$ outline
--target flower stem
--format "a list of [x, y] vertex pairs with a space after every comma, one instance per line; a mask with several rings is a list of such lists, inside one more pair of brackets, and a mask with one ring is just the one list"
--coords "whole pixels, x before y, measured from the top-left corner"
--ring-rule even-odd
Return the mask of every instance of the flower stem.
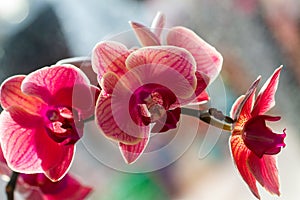
[[7, 200], [14, 200], [14, 191], [16, 186], [17, 180], [19, 173], [14, 171], [13, 171], [11, 176], [10, 179], [10, 180], [6, 186], [6, 188]]
[[220, 111], [214, 108], [211, 108], [207, 110], [197, 110], [189, 108], [181, 108], [181, 114], [182, 114], [195, 117], [211, 125], [224, 130], [228, 131], [232, 131], [233, 127], [234, 120], [231, 118], [227, 116], [226, 116]]

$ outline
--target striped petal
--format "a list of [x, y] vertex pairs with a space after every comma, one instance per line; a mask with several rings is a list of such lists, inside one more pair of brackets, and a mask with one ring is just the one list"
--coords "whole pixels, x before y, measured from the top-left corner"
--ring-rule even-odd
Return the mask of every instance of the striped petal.
[[[238, 127], [242, 128], [247, 121], [251, 118], [251, 112], [253, 107], [255, 96], [255, 92], [257, 87], [260, 80], [260, 77], [258, 77], [252, 84], [246, 93], [244, 98], [243, 99], [239, 104], [237, 108], [234, 108], [235, 116], [234, 120], [238, 120], [237, 121], [235, 126]], [[237, 106], [236, 104], [235, 107]], [[236, 119], [237, 118], [239, 119]]]
[[23, 173], [43, 173], [53, 181], [58, 181], [64, 176], [69, 168], [73, 158], [74, 149], [73, 145], [63, 146], [65, 145], [60, 145], [52, 140], [45, 131], [40, 117], [33, 115], [18, 107], [10, 107], [8, 111], [3, 111], [0, 116], [0, 128], [1, 146], [8, 165], [12, 170]]
[[160, 45], [160, 41], [158, 37], [147, 27], [143, 25], [136, 22], [131, 22], [133, 21], [129, 22], [131, 26], [134, 31], [137, 38], [139, 42], [142, 46], [156, 46]]
[[[45, 67], [29, 74], [23, 81], [21, 86], [21, 90], [25, 93], [40, 98], [45, 102], [52, 105], [60, 105], [69, 106], [73, 108], [76, 108], [78, 113], [84, 112], [81, 110], [89, 110], [93, 106], [94, 98], [91, 91], [90, 87], [90, 83], [88, 79], [83, 72], [79, 69], [72, 65], [63, 65], [57, 66]], [[83, 95], [86, 98], [82, 98]]]
[[31, 96], [24, 94], [21, 90], [21, 84], [24, 79], [27, 76], [23, 75], [17, 75], [19, 76], [14, 76], [7, 79], [2, 83], [0, 90], [0, 94], [1, 106], [5, 109], [9, 108], [11, 106], [17, 106], [22, 105], [22, 108], [29, 112], [34, 113], [39, 113], [45, 108], [46, 104], [40, 99], [36, 97]]
[[156, 35], [157, 38], [160, 38], [161, 34], [162, 31], [165, 25], [166, 19], [165, 15], [163, 13], [159, 12], [158, 12], [152, 22], [151, 27], [152, 32]]
[[223, 59], [222, 55], [213, 47], [207, 43], [191, 30], [184, 27], [173, 27], [169, 32], [167, 36], [167, 44], [176, 46], [184, 48], [190, 52], [196, 60], [197, 66], [197, 71], [205, 74], [209, 77], [211, 82], [218, 76], [220, 72], [222, 67]]
[[249, 168], [256, 179], [261, 185], [271, 193], [274, 194], [280, 195], [279, 188], [278, 171], [276, 165], [276, 161], [275, 156], [267, 155], [265, 155], [261, 158], [257, 157], [254, 153], [250, 153], [250, 154], [247, 161]]
[[280, 72], [283, 66], [279, 66], [281, 67], [277, 68], [270, 78], [268, 79], [261, 89], [257, 97], [253, 110], [252, 115], [254, 116], [263, 114], [275, 106], [275, 94], [278, 87]]
[[230, 142], [232, 155], [237, 168], [243, 179], [247, 184], [254, 195], [260, 200], [260, 196], [256, 185], [256, 180], [252, 173], [248, 167], [247, 163], [249, 155], [251, 154], [251, 152], [245, 145], [242, 140], [241, 136], [237, 135], [230, 137]]
[[235, 102], [233, 104], [230, 111], [230, 116], [232, 119], [236, 119], [237, 117], [237, 112], [240, 107], [241, 107], [241, 103], [242, 103], [245, 97], [245, 95], [241, 95], [241, 96], [237, 98]]
[[127, 105], [122, 104], [122, 99], [119, 105], [112, 104], [112, 96], [100, 96], [97, 103], [96, 107], [96, 111], [95, 118], [97, 124], [103, 132], [106, 137], [115, 141], [121, 142], [125, 144], [135, 144], [139, 142], [148, 128], [139, 126], [131, 119], [130, 114], [126, 115], [125, 109], [128, 109]]
[[130, 52], [127, 48], [127, 47], [120, 43], [112, 41], [104, 41], [106, 42], [101, 42], [96, 45], [93, 50], [92, 55], [92, 67], [95, 73], [96, 72], [101, 78], [106, 72], [110, 71], [113, 72], [119, 76], [122, 76], [127, 70], [125, 65], [125, 61]]
[[141, 139], [141, 141], [136, 144], [132, 145], [125, 144], [121, 143], [119, 143], [119, 147], [122, 155], [124, 159], [127, 164], [131, 164], [135, 162], [141, 155], [144, 151], [149, 141], [149, 136], [145, 136], [147, 137]]
[[136, 78], [131, 78], [134, 76], [128, 76], [124, 82], [129, 82], [133, 91], [139, 86], [150, 83], [154, 83], [159, 84], [171, 90], [177, 97], [184, 98], [190, 97], [194, 92], [196, 88], [195, 62], [191, 54], [187, 51], [181, 48], [170, 46], [157, 46], [155, 47], [147, 47], [139, 49], [130, 54], [126, 61], [126, 66], [132, 73]]

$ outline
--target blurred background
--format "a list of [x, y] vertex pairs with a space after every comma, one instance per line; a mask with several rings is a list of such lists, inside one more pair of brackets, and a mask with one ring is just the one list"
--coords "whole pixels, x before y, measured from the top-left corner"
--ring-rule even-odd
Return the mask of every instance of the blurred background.
[[[76, 56], [89, 56], [94, 45], [98, 42], [121, 32], [130, 30], [128, 21], [133, 20], [149, 26], [157, 11], [161, 11], [167, 15], [167, 28], [176, 25], [185, 26], [193, 30], [208, 42], [217, 48], [225, 58], [220, 80], [225, 86], [225, 93], [215, 85], [210, 94], [226, 100], [226, 106], [216, 101], [213, 105], [228, 114], [233, 100], [245, 92], [258, 75], [263, 75], [260, 87], [279, 65], [284, 64], [276, 97], [276, 107], [270, 113], [274, 115], [282, 115], [282, 121], [270, 124], [278, 133], [287, 128], [286, 146], [278, 156], [278, 165], [280, 177], [281, 197], [272, 196], [259, 187], [262, 199], [279, 199], [292, 200], [299, 199], [300, 183], [300, 139], [299, 135], [300, 89], [300, 0], [221, 0], [117, 0], [105, 1], [87, 0], [83, 1], [77, 0], [0, 0], [0, 82], [15, 74], [27, 74], [43, 66], [54, 64], [61, 59]], [[93, 200], [148, 200], [156, 199], [169, 200], [255, 199], [237, 171], [232, 161], [228, 145], [229, 132], [217, 133], [219, 139], [211, 144], [204, 139], [209, 127], [196, 119], [184, 116], [182, 120], [186, 136], [198, 128], [197, 134], [190, 140], [187, 148], [170, 164], [158, 170], [142, 173], [128, 173], [109, 166], [102, 162], [85, 147], [89, 140], [87, 129], [83, 141], [78, 142], [76, 156], [70, 172], [84, 184], [94, 187], [94, 192], [87, 198]], [[173, 137], [171, 133], [153, 139], [153, 145], [164, 145], [164, 141], [171, 141]], [[200, 150], [203, 145], [214, 146], [208, 155], [202, 155]], [[1, 180], [0, 199], [5, 199], [5, 182]], [[163, 154], [156, 160], [163, 160], [170, 155]], [[95, 151], [101, 148], [101, 144], [95, 143]], [[110, 152], [102, 153], [110, 156]]]

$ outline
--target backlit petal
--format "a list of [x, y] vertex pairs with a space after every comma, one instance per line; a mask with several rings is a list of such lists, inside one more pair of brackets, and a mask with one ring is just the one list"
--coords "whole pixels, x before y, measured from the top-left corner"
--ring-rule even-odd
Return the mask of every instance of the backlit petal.
[[142, 140], [136, 144], [132, 145], [125, 144], [121, 143], [119, 143], [119, 147], [123, 157], [127, 164], [131, 164], [135, 162], [141, 155], [145, 149], [148, 143], [149, 139], [149, 135], [144, 138], [140, 139]]
[[280, 72], [283, 66], [279, 66], [281, 67], [277, 68], [270, 78], [268, 79], [261, 89], [257, 97], [253, 110], [252, 115], [254, 116], [263, 114], [275, 106], [275, 94], [278, 87]]
[[138, 40], [142, 46], [155, 46], [160, 45], [160, 42], [158, 37], [147, 27], [143, 25], [136, 22], [131, 22], [133, 21], [129, 22], [134, 31], [136, 36]]
[[[36, 126], [36, 124], [41, 124], [41, 119], [38, 117], [25, 112], [24, 110], [19, 108], [11, 107], [10, 112], [3, 111], [0, 116], [0, 129], [1, 145], [3, 153], [8, 165], [12, 170], [25, 173], [37, 173], [42, 172], [41, 161], [38, 157], [36, 150], [33, 144], [35, 143], [33, 135], [38, 134], [39, 130], [42, 134], [46, 134], [41, 127]], [[20, 124], [17, 122], [23, 122]], [[28, 119], [30, 120], [23, 120]]]
[[119, 79], [117, 75], [115, 73], [111, 72], [108, 72], [104, 74], [100, 81], [100, 85], [103, 90], [108, 94], [112, 94], [116, 84], [117, 84], [117, 83]]
[[24, 79], [27, 76], [23, 75], [17, 75], [19, 76], [14, 76], [7, 79], [2, 83], [0, 90], [1, 106], [5, 109], [6, 109], [11, 106], [20, 106], [28, 112], [35, 113], [40, 113], [46, 105], [42, 100], [36, 97], [31, 96], [24, 94], [21, 90], [21, 84]]
[[173, 27], [170, 31], [167, 36], [167, 44], [176, 46], [184, 48], [188, 50], [194, 57], [196, 61], [197, 65], [197, 71], [205, 74], [209, 77], [211, 82], [217, 77], [220, 72], [222, 67], [223, 59], [222, 55], [213, 47], [207, 43], [191, 30], [184, 27]]
[[276, 161], [275, 156], [269, 155], [265, 155], [261, 158], [257, 157], [254, 153], [250, 153], [250, 154], [248, 158], [248, 164], [249, 168], [256, 179], [260, 184], [270, 192], [274, 194], [280, 195], [279, 188], [278, 171], [276, 165]]
[[237, 117], [237, 113], [238, 109], [243, 101], [243, 100], [245, 97], [245, 95], [241, 95], [241, 96], [237, 98], [235, 102], [233, 104], [230, 111], [230, 116], [232, 119], [236, 119]]
[[165, 24], [166, 18], [164, 14], [160, 12], [158, 12], [152, 22], [151, 27], [152, 32], [158, 37], [156, 38], [160, 38], [162, 30], [163, 30]]
[[258, 190], [256, 184], [256, 180], [249, 168], [247, 164], [248, 158], [251, 152], [244, 144], [242, 139], [239, 135], [235, 135], [230, 138], [230, 142], [232, 155], [235, 163], [237, 167], [239, 172], [244, 180], [247, 184], [254, 195], [259, 199], [260, 199], [260, 194], [259, 196]]
[[98, 76], [102, 77], [106, 72], [111, 71], [118, 75], [118, 76], [122, 76], [127, 70], [125, 65], [125, 61], [130, 52], [127, 48], [127, 47], [120, 43], [112, 41], [104, 41], [106, 42], [101, 42], [96, 45], [93, 50], [92, 55], [92, 67], [94, 71], [98, 74]]
[[[140, 141], [141, 138], [143, 134], [141, 131], [140, 133], [138, 127], [131, 119], [126, 118], [125, 116], [123, 119], [121, 115], [125, 114], [124, 113], [124, 109], [129, 109], [124, 105], [120, 108], [116, 107], [112, 108], [112, 99], [110, 96], [104, 97], [105, 96], [100, 96], [97, 103], [96, 108], [96, 112], [95, 117], [97, 125], [100, 127], [103, 132], [105, 136], [115, 141], [121, 142], [127, 144], [135, 144]], [[115, 120], [114, 112], [118, 117], [122, 118], [119, 122], [118, 124]], [[122, 129], [118, 126], [120, 125], [125, 125]], [[114, 111], [112, 110], [115, 109]]]
[[62, 178], [69, 168], [73, 158], [73, 145], [63, 146], [65, 145], [60, 145], [52, 140], [45, 131], [40, 117], [32, 115], [26, 112], [22, 108], [14, 107], [10, 107], [8, 111], [3, 111], [0, 117], [1, 143], [2, 149], [8, 165], [12, 170], [23, 173], [45, 173], [51, 180], [56, 181]]
[[232, 119], [237, 120], [237, 121], [235, 126], [238, 127], [242, 128], [247, 121], [248, 120], [251, 118], [251, 112], [253, 107], [255, 96], [255, 92], [257, 87], [260, 80], [260, 77], [258, 77], [252, 84], [246, 93], [241, 103], [239, 103], [239, 107], [237, 108], [235, 108], [235, 114], [238, 119], [234, 118]]
[[195, 61], [191, 54], [187, 51], [183, 49], [178, 47], [168, 46], [157, 46], [155, 47], [146, 47], [139, 49], [134, 52], [130, 54], [126, 61], [126, 65], [128, 69], [130, 69], [131, 74], [125, 75], [129, 76], [122, 82], [130, 82], [131, 89], [133, 90], [139, 86], [149, 83], [156, 83], [161, 85], [171, 90], [177, 97], [184, 98], [190, 97], [194, 93], [196, 86], [195, 65]]
[[[72, 65], [63, 65], [57, 66], [45, 67], [41, 69], [35, 71], [29, 74], [23, 81], [21, 86], [21, 90], [26, 94], [36, 96], [42, 99], [49, 104], [54, 105], [61, 105], [68, 106], [78, 109], [76, 110], [80, 113], [81, 110], [85, 110], [90, 109], [93, 105], [94, 100], [90, 88], [90, 83], [88, 79], [83, 72], [79, 69]], [[86, 98], [82, 98], [83, 95]]]

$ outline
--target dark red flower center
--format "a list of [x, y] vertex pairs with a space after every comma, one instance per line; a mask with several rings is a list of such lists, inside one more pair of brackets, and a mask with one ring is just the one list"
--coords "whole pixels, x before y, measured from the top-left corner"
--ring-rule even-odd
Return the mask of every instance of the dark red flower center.
[[73, 144], [77, 142], [80, 138], [80, 136], [77, 131], [83, 129], [83, 121], [80, 120], [76, 111], [76, 110], [67, 107], [59, 106], [58, 107], [54, 107], [50, 109], [46, 112], [46, 129], [49, 136], [55, 141], [59, 143], [66, 144]]
[[286, 137], [285, 130], [283, 130], [284, 134], [277, 134], [273, 132], [270, 128], [266, 126], [266, 121], [276, 121], [280, 120], [280, 117], [275, 117], [263, 115], [261, 115], [252, 118], [246, 122], [246, 123], [243, 130], [243, 135], [242, 135], [245, 145], [260, 158], [265, 154], [269, 155], [273, 155], [279, 153], [282, 147], [285, 147], [284, 138]]
[[137, 112], [140, 120], [141, 119], [144, 125], [148, 125], [151, 123], [155, 123], [155, 124], [151, 131], [154, 132], [164, 132], [170, 129], [175, 128], [180, 116], [180, 107], [173, 110], [169, 110], [170, 106], [175, 103], [176, 103], [177, 99], [173, 92], [167, 88], [161, 85], [152, 83], [154, 84], [146, 84], [136, 90], [132, 96], [130, 100], [130, 107], [132, 108], [130, 114], [134, 120]]

